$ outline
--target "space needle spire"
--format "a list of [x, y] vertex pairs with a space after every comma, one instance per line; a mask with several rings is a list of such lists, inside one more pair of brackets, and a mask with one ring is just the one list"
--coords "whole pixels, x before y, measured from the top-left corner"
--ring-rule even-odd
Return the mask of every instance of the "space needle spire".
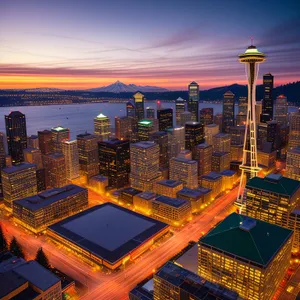
[[241, 177], [239, 189], [238, 193], [237, 204], [242, 205], [244, 201], [244, 197], [243, 196], [246, 183], [249, 179], [255, 177], [261, 169], [258, 167], [257, 152], [257, 147], [256, 130], [257, 132], [256, 121], [255, 107], [256, 101], [256, 85], [259, 68], [259, 64], [265, 61], [265, 54], [259, 51], [253, 44], [253, 40], [251, 38], [251, 46], [248, 47], [244, 53], [239, 55], [239, 62], [245, 64], [245, 69], [248, 82], [248, 99], [247, 116], [246, 120], [244, 141], [243, 150], [243, 158], [241, 166], [240, 164], [241, 173]]

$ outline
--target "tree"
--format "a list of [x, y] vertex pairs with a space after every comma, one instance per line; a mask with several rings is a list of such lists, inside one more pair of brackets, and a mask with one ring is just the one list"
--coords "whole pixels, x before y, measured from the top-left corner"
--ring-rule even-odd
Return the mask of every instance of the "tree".
[[18, 257], [22, 258], [26, 258], [25, 257], [22, 247], [18, 242], [15, 237], [13, 237], [10, 243], [9, 249], [11, 253]]
[[7, 241], [3, 232], [1, 224], [0, 225], [0, 252], [5, 251], [6, 251], [8, 247], [7, 246]]
[[42, 247], [38, 249], [35, 260], [41, 265], [46, 268], [49, 269], [51, 269], [51, 267], [48, 259], [42, 248]]

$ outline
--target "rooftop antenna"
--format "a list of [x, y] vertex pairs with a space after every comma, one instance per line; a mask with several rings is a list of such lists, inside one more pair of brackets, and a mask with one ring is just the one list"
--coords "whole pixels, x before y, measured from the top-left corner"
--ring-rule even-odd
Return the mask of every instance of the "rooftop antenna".
[[249, 38], [251, 39], [251, 46], [253, 46], [253, 42], [254, 38], [253, 37]]

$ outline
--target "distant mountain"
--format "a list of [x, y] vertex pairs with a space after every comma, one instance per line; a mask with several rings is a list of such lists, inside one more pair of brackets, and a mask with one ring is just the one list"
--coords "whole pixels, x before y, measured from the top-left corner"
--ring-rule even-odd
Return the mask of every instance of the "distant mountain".
[[134, 84], [131, 84], [127, 85], [119, 81], [116, 81], [116, 82], [110, 85], [102, 87], [90, 89], [87, 91], [92, 92], [105, 92], [118, 93], [131, 92], [133, 93], [138, 91], [143, 92], [163, 92], [168, 91], [167, 89], [153, 86], [138, 86]]

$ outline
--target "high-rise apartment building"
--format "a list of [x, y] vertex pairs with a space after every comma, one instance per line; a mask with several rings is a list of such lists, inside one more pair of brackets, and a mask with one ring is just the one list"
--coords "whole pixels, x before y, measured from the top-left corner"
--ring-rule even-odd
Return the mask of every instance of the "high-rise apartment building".
[[273, 95], [274, 77], [269, 73], [263, 76], [263, 81], [264, 95], [262, 105], [262, 111], [261, 118], [260, 122], [265, 123], [272, 120], [273, 118]]
[[87, 133], [83, 134], [77, 135], [77, 142], [79, 158], [79, 172], [81, 176], [85, 177], [88, 182], [90, 178], [99, 174], [99, 166], [98, 143], [98, 137], [94, 135]]
[[198, 187], [198, 165], [197, 161], [189, 159], [183, 158], [179, 156], [179, 157], [174, 158], [170, 159], [169, 176], [170, 180], [174, 180], [183, 182], [184, 186], [193, 189]]
[[50, 130], [45, 130], [41, 131], [38, 131], [38, 133], [39, 149], [40, 149], [42, 154], [46, 155], [51, 153], [53, 152], [53, 148], [52, 133]]
[[211, 124], [213, 124], [213, 108], [202, 108], [200, 111], [200, 117], [199, 122], [205, 126]]
[[199, 240], [198, 259], [198, 274], [206, 279], [215, 283], [224, 285], [225, 287], [238, 293], [241, 298], [246, 299], [268, 300], [272, 298], [285, 275], [285, 273], [289, 267], [289, 262], [291, 253], [293, 233], [292, 231], [266, 222], [250, 218], [233, 212], [220, 223]]
[[274, 120], [281, 126], [287, 126], [288, 124], [288, 104], [286, 96], [282, 95], [279, 95], [276, 99], [275, 103], [274, 116]]
[[26, 120], [25, 115], [18, 111], [12, 111], [9, 115], [5, 115], [6, 136], [7, 138], [8, 153], [11, 157], [13, 164], [17, 164], [24, 161], [24, 156], [23, 151], [27, 146], [27, 137]]
[[300, 148], [299, 146], [297, 147], [292, 148], [294, 149], [290, 149], [287, 151], [286, 166], [286, 177], [300, 181]]
[[138, 92], [133, 95], [134, 99], [135, 106], [136, 110], [136, 116], [138, 120], [139, 121], [144, 119], [145, 118], [144, 111], [144, 106], [145, 98], [143, 94], [139, 92]]
[[157, 131], [159, 132], [154, 132], [154, 133], [150, 135], [149, 140], [154, 142], [159, 145], [160, 151], [159, 165], [161, 170], [166, 169], [168, 168], [169, 164], [169, 160], [168, 143], [169, 139], [168, 137], [168, 133], [164, 131]]
[[198, 177], [200, 177], [211, 172], [212, 160], [212, 155], [213, 149], [212, 145], [210, 145], [206, 143], [202, 143], [202, 144], [197, 145], [194, 151], [193, 155], [193, 159], [197, 161], [198, 163]]
[[37, 188], [36, 167], [34, 164], [26, 163], [24, 162], [14, 166], [2, 169], [1, 174], [4, 202], [6, 208], [11, 211], [13, 203], [12, 202], [16, 200], [34, 195], [37, 193]]
[[194, 148], [199, 144], [204, 143], [205, 140], [204, 135], [204, 127], [201, 123], [192, 121], [185, 123], [185, 148], [188, 150], [193, 151]]
[[46, 179], [46, 188], [59, 188], [64, 186], [67, 184], [66, 175], [66, 167], [65, 158], [63, 154], [61, 153], [51, 153], [53, 154], [44, 155], [43, 158], [43, 164], [46, 171], [45, 177]]
[[223, 133], [219, 133], [213, 136], [213, 151], [228, 152], [230, 152], [231, 139], [231, 135], [229, 134]]
[[188, 87], [188, 91], [189, 97], [187, 105], [188, 111], [191, 112], [191, 121], [199, 122], [199, 85], [195, 82], [191, 82]]
[[149, 141], [144, 141], [130, 145], [130, 182], [132, 187], [142, 191], [153, 191], [153, 187], [155, 183], [160, 180], [161, 174], [159, 171], [159, 145], [153, 142]]
[[219, 126], [216, 124], [209, 124], [204, 127], [205, 139], [205, 143], [212, 145], [213, 143], [213, 136], [214, 136], [219, 133]]
[[173, 109], [171, 108], [167, 108], [163, 109], [157, 110], [157, 117], [159, 125], [159, 131], [165, 131], [170, 128], [173, 128]]
[[111, 132], [110, 131], [110, 119], [106, 116], [104, 114], [100, 113], [95, 119], [94, 117], [94, 134], [98, 136], [102, 141], [108, 140], [109, 137]]
[[108, 186], [115, 188], [120, 188], [124, 186], [129, 184], [130, 162], [130, 148], [128, 140], [123, 140], [113, 139], [113, 140], [98, 142], [99, 158], [99, 174], [108, 177]]
[[176, 125], [181, 125], [181, 119], [180, 117], [181, 113], [185, 112], [186, 105], [186, 101], [180, 97], [176, 100], [175, 104], [176, 116]]
[[223, 121], [222, 131], [225, 133], [229, 133], [229, 130], [231, 126], [234, 126], [234, 118], [235, 96], [231, 91], [227, 91], [223, 96]]
[[24, 150], [24, 161], [33, 164], [35, 164], [37, 169], [39, 169], [43, 168], [42, 155], [41, 150], [34, 148], [27, 148], [25, 149]]
[[62, 142], [62, 152], [65, 158], [66, 174], [66, 176], [67, 180], [71, 182], [73, 180], [78, 179], [80, 175], [79, 172], [79, 160], [78, 147], [77, 140], [74, 140], [70, 141], [66, 141]]

